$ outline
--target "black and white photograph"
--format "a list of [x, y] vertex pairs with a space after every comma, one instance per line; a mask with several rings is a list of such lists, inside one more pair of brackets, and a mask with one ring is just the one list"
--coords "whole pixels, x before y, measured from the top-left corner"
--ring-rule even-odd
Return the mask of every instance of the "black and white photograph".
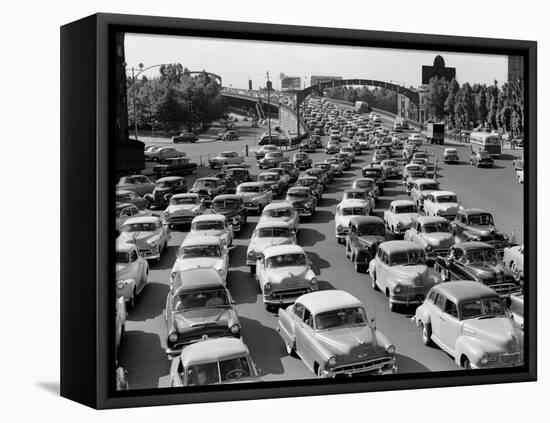
[[292, 381], [312, 379], [370, 380], [439, 372], [513, 371], [526, 365], [524, 345], [524, 254], [525, 250], [524, 169], [526, 97], [524, 56], [500, 54], [301, 43], [120, 32], [115, 36], [116, 107], [110, 113], [116, 123], [114, 227], [116, 320], [114, 382], [118, 391], [163, 388], [191, 389], [207, 385]]

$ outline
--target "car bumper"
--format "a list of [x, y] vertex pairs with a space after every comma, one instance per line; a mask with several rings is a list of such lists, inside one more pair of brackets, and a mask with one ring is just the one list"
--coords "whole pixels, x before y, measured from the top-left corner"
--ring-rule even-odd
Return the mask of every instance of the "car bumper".
[[338, 368], [338, 367], [333, 370], [324, 370], [321, 375], [321, 378], [351, 377], [358, 375], [388, 375], [397, 373], [398, 368], [395, 363], [395, 358], [389, 361], [386, 359], [381, 364], [365, 365], [363, 363], [351, 364]]
[[160, 248], [158, 247], [153, 247], [155, 248], [147, 249], [140, 249], [139, 251], [139, 255], [144, 258], [148, 260], [159, 259], [160, 257]]
[[171, 224], [190, 224], [192, 220], [193, 220], [195, 216], [172, 216], [165, 218], [166, 223]]
[[418, 294], [402, 295], [390, 294], [389, 301], [392, 304], [407, 305], [415, 305], [422, 304], [425, 298], [425, 294]]
[[305, 294], [312, 292], [317, 291], [317, 287], [314, 289], [310, 288], [294, 289], [289, 292], [281, 291], [280, 290], [281, 294], [277, 295], [270, 294], [268, 295], [263, 294], [262, 297], [263, 303], [267, 305], [274, 305], [289, 304], [294, 303], [296, 299]]

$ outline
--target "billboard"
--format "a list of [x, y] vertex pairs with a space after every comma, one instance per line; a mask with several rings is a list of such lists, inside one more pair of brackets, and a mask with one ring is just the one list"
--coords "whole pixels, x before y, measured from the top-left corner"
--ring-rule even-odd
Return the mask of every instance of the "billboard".
[[310, 84], [311, 86], [316, 85], [320, 82], [323, 82], [333, 80], [333, 79], [337, 80], [341, 80], [344, 79], [340, 76], [324, 76], [312, 75], [310, 79], [311, 83]]
[[301, 87], [301, 78], [299, 77], [295, 77], [285, 76], [281, 78], [281, 89], [284, 90], [299, 90]]

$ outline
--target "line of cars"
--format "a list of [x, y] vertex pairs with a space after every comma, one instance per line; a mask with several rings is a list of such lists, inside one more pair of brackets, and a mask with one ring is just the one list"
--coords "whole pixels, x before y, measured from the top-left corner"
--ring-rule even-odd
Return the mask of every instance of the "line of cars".
[[[344, 199], [335, 207], [335, 238], [345, 245], [345, 254], [353, 263], [356, 271], [368, 271], [373, 290], [384, 293], [392, 312], [399, 307], [413, 305], [417, 307], [413, 317], [421, 332], [422, 341], [427, 345], [435, 344], [453, 357], [458, 365], [466, 369], [515, 366], [523, 364], [523, 292], [523, 245], [511, 245], [507, 235], [496, 230], [492, 215], [484, 210], [463, 207], [453, 192], [441, 190], [435, 176], [437, 169], [432, 167], [432, 179], [427, 179], [429, 168], [425, 163], [413, 163], [416, 154], [403, 151], [402, 159], [411, 161], [403, 170], [403, 181], [411, 200], [392, 200], [382, 219], [369, 215], [369, 208], [355, 200]], [[396, 152], [390, 147], [387, 152], [375, 150], [372, 162], [366, 169], [379, 169], [383, 182], [388, 176], [381, 167], [381, 161], [391, 159]], [[375, 198], [374, 184], [369, 187], [368, 196]], [[456, 151], [448, 150], [449, 156]]]

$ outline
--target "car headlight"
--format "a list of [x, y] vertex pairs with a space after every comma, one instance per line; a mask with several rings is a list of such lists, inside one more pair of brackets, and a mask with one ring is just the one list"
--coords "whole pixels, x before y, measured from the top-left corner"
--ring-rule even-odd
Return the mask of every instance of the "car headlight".
[[440, 216], [441, 214], [441, 210], [439, 210], [436, 212], [437, 216]]
[[177, 333], [171, 333], [169, 336], [169, 341], [172, 342], [176, 342], [178, 340], [178, 336]]
[[272, 289], [272, 287], [271, 282], [270, 284], [269, 282], [264, 285], [264, 290], [267, 290], [268, 291]]
[[272, 183], [271, 188], [275, 190], [276, 188], [277, 190], [277, 184], [273, 184]]
[[345, 228], [341, 225], [338, 225], [337, 227], [337, 231], [341, 231]]
[[158, 240], [155, 240], [148, 242], [148, 245], [154, 248], [155, 246], [156, 248], [159, 244]]
[[487, 354], [484, 354], [480, 361], [482, 365], [486, 365], [488, 363], [489, 359], [489, 358]]
[[425, 249], [427, 251], [431, 251], [433, 250], [433, 246], [429, 244], [428, 244]]
[[507, 234], [502, 234], [502, 239], [506, 241], [508, 241], [509, 238]]
[[386, 352], [391, 355], [395, 354], [396, 349], [394, 345], [392, 344], [391, 344], [386, 348]]
[[317, 280], [314, 276], [310, 281], [311, 286], [312, 285], [316, 285], [317, 284]]
[[398, 228], [400, 228], [404, 225], [400, 222], [398, 222], [396, 226]]
[[240, 329], [238, 325], [236, 324], [235, 324], [231, 326], [230, 330], [233, 335], [234, 335], [238, 334]]
[[121, 280], [117, 282], [117, 287], [118, 289], [122, 289], [131, 283], [131, 280]]
[[327, 363], [329, 367], [334, 367], [336, 364], [336, 357], [332, 356], [328, 359]]
[[401, 285], [396, 285], [395, 289], [394, 290], [395, 293], [399, 293], [403, 290], [402, 289]]
[[218, 267], [216, 268], [217, 272], [221, 274], [223, 271], [222, 267]]

